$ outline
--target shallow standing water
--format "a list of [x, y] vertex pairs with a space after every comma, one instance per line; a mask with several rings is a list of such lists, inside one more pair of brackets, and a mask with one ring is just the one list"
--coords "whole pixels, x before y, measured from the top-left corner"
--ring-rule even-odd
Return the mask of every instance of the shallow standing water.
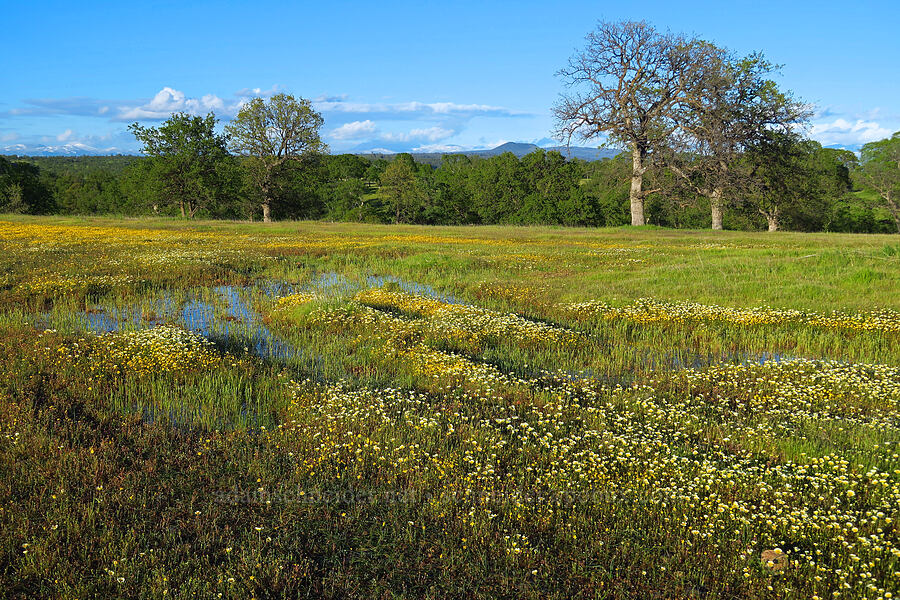
[[[152, 327], [163, 324], [176, 325], [209, 339], [221, 347], [238, 355], [249, 352], [266, 361], [286, 366], [299, 360], [320, 361], [269, 329], [260, 313], [253, 308], [252, 298], [256, 296], [271, 301], [298, 292], [312, 293], [321, 298], [346, 298], [367, 287], [381, 287], [390, 283], [409, 293], [426, 296], [451, 304], [468, 304], [463, 300], [451, 294], [441, 292], [428, 285], [406, 280], [390, 275], [370, 275], [360, 282], [335, 272], [322, 272], [302, 284], [271, 280], [263, 280], [247, 286], [222, 285], [206, 288], [167, 291], [125, 308], [99, 305], [82, 312], [66, 314], [66, 318], [76, 329], [99, 334]], [[728, 354], [721, 355], [695, 352], [646, 353], [641, 359], [646, 368], [656, 370], [702, 369], [718, 364], [762, 364], [768, 362], [782, 362], [791, 358], [775, 352]], [[35, 323], [38, 328], [52, 327], [60, 316], [45, 312]], [[595, 375], [591, 369], [559, 373], [561, 377], [578, 379]], [[626, 375], [618, 382], [625, 383], [634, 377]]]

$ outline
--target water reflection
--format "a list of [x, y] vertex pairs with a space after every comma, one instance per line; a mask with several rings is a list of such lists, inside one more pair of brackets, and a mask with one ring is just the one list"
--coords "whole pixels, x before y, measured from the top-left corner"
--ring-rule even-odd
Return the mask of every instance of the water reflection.
[[147, 328], [166, 323], [176, 325], [200, 335], [237, 354], [249, 351], [266, 360], [282, 362], [304, 357], [303, 351], [277, 336], [263, 323], [261, 315], [252, 307], [249, 299], [255, 294], [276, 298], [293, 292], [296, 286], [275, 282], [265, 282], [257, 286], [220, 286], [194, 290], [183, 296], [165, 293], [126, 308], [97, 306], [82, 312], [68, 314], [61, 317], [46, 312], [34, 322], [39, 329], [59, 326], [62, 321], [76, 329], [98, 334]]
[[242, 293], [247, 294], [250, 289], [231, 286], [219, 286], [211, 290], [217, 299], [225, 302], [225, 313], [216, 310], [214, 304], [197, 300], [190, 300], [181, 308], [180, 322], [185, 328], [218, 343], [234, 351], [242, 348], [251, 349], [258, 357], [279, 362], [302, 357], [304, 352], [276, 336], [262, 321], [261, 317], [242, 297]]
[[370, 287], [382, 287], [387, 283], [391, 283], [396, 285], [404, 291], [413, 294], [425, 296], [450, 304], [468, 304], [468, 303], [451, 294], [447, 294], [436, 291], [433, 287], [415, 282], [408, 281], [391, 275], [379, 276], [374, 275], [367, 277], [367, 282]]

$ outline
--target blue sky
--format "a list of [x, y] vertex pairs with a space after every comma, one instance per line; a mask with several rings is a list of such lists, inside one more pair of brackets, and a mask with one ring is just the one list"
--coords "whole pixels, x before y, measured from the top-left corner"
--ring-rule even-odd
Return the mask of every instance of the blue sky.
[[312, 99], [326, 120], [322, 133], [334, 152], [380, 149], [421, 151], [493, 147], [507, 141], [537, 142], [549, 137], [554, 123], [549, 110], [563, 87], [555, 75], [599, 20], [644, 19], [660, 28], [697, 35], [744, 54], [758, 49], [784, 67], [778, 83], [818, 108], [809, 134], [824, 144], [854, 148], [900, 130], [900, 3], [888, 0], [844, 2], [767, 1], [735, 2], [509, 2], [265, 2], [17, 2], [1, 0], [4, 19], [0, 73], [0, 152], [25, 154], [39, 151], [134, 152], [139, 148], [126, 129], [128, 122], [157, 124], [175, 110], [204, 114], [211, 109], [225, 122], [248, 97], [282, 91]]

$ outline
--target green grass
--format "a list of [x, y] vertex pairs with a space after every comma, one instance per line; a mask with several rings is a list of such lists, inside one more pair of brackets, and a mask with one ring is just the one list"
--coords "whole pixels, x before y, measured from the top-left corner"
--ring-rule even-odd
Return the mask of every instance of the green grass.
[[[277, 598], [309, 597], [654, 598], [879, 598], [900, 585], [900, 378], [900, 247], [892, 236], [529, 227], [437, 227], [4, 216], [0, 218], [0, 583], [4, 597]], [[788, 554], [789, 568], [773, 571], [759, 557], [776, 547]], [[159, 325], [195, 330], [175, 334]]]

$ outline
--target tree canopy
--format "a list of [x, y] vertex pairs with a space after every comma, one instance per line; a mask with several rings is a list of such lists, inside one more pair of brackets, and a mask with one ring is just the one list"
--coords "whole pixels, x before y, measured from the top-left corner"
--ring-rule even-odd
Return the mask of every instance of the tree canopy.
[[150, 158], [149, 167], [160, 182], [163, 200], [179, 206], [181, 216], [191, 218], [202, 207], [208, 207], [221, 199], [226, 192], [229, 177], [226, 171], [229, 158], [226, 136], [217, 133], [215, 129], [217, 120], [212, 112], [205, 117], [195, 116], [184, 113], [175, 113], [159, 127], [144, 127], [137, 123], [130, 124], [129, 129], [142, 144], [142, 152]]
[[673, 133], [666, 164], [700, 194], [710, 199], [712, 229], [723, 229], [723, 211], [727, 194], [732, 196], [748, 185], [747, 178], [750, 172], [735, 167], [740, 155], [757, 145], [767, 143], [773, 134], [787, 134], [810, 115], [809, 109], [781, 90], [769, 76], [778, 68], [758, 53], [740, 58], [730, 56], [725, 50], [708, 45], [706, 54], [708, 61], [697, 91], [676, 110], [675, 119], [678, 125]]
[[892, 216], [900, 234], [900, 132], [895, 132], [891, 138], [869, 143], [863, 146], [860, 157], [861, 173], [864, 182], [874, 189]]
[[242, 106], [235, 118], [226, 128], [232, 150], [244, 156], [252, 179], [259, 192], [264, 221], [271, 222], [271, 205], [278, 195], [279, 179], [286, 164], [293, 161], [298, 162], [327, 151], [327, 146], [320, 140], [319, 131], [324, 122], [320, 114], [313, 109], [310, 100], [280, 93], [270, 97], [267, 101], [257, 97]]

